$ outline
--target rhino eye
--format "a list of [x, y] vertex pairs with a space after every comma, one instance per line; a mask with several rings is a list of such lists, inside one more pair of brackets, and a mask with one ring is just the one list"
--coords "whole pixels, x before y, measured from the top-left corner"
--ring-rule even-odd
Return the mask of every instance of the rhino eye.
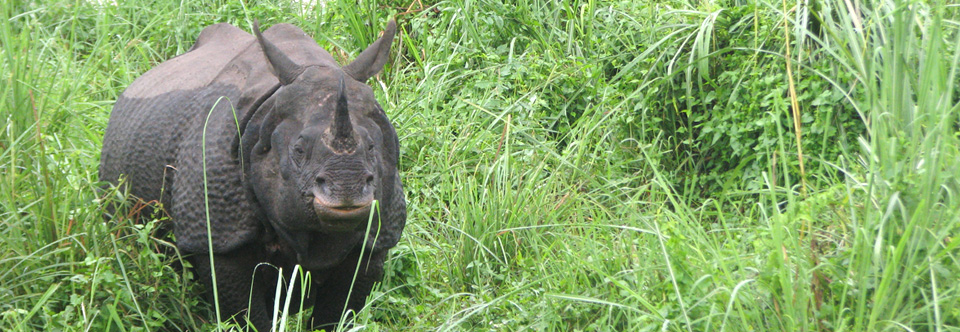
[[304, 157], [305, 153], [305, 151], [302, 146], [300, 142], [298, 141], [293, 147], [293, 160], [297, 166], [300, 166]]

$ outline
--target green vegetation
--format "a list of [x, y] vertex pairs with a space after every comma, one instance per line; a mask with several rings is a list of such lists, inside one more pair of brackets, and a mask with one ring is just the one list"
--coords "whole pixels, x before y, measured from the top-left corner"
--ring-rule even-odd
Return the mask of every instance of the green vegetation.
[[[255, 18], [264, 26], [286, 21], [299, 25], [342, 61], [358, 54], [395, 14], [401, 28], [388, 69], [370, 83], [401, 136], [401, 169], [409, 202], [409, 221], [403, 238], [388, 260], [386, 277], [355, 320], [355, 330], [481, 331], [960, 331], [960, 93], [960, 6], [945, 1], [593, 0], [550, 1], [454, 0], [331, 1], [314, 9], [286, 1], [120, 1], [120, 6], [82, 0], [12, 1], [0, 5], [0, 331], [142, 331], [215, 329], [211, 306], [198, 300], [199, 292], [167, 237], [155, 235], [161, 220], [138, 226], [126, 218], [105, 223], [101, 217], [105, 203], [123, 201], [121, 192], [97, 196], [100, 141], [113, 101], [131, 81], [156, 64], [187, 50], [204, 25], [227, 21], [248, 30]], [[286, 327], [301, 326], [294, 316]]]

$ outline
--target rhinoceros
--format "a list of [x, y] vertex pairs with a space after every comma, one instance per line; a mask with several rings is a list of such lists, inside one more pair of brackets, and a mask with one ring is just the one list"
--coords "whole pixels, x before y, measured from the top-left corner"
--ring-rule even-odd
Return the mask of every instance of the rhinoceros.
[[406, 222], [406, 203], [398, 171], [399, 143], [395, 129], [365, 81], [380, 72], [388, 59], [397, 24], [391, 19], [382, 36], [343, 68], [303, 30], [289, 24], [277, 24], [262, 33], [255, 22], [254, 36], [226, 23], [205, 27], [190, 50], [159, 65], [139, 77], [118, 97], [104, 135], [99, 172], [101, 181], [117, 185], [143, 201], [158, 201], [169, 216], [177, 248], [186, 255], [212, 299], [211, 251], [213, 258], [221, 314], [264, 331], [271, 329], [279, 267], [289, 272], [298, 264], [313, 277], [303, 302], [314, 307], [311, 322], [316, 327], [339, 323], [343, 313], [361, 309], [375, 282], [380, 281], [387, 252], [396, 245]]

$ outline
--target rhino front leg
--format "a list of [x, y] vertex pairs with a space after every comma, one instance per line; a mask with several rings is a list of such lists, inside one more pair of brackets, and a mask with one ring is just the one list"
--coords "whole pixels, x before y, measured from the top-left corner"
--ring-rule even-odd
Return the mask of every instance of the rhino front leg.
[[[346, 302], [347, 312], [355, 312], [363, 308], [366, 299], [375, 283], [381, 280], [383, 273], [383, 266], [386, 256], [386, 250], [380, 250], [364, 256], [358, 272], [357, 265], [361, 258], [360, 253], [356, 252], [348, 256], [345, 261], [331, 271], [329, 276], [319, 287], [311, 319], [313, 328], [324, 328], [328, 330], [333, 330], [339, 322]], [[356, 280], [353, 279], [356, 272]]]
[[[253, 274], [260, 261], [260, 252], [250, 246], [225, 254], [215, 254], [214, 259], [216, 270], [218, 299], [220, 306], [221, 319], [227, 320], [233, 317], [241, 326], [245, 325], [246, 315], [249, 310], [249, 321], [257, 331], [269, 332], [271, 325], [271, 318], [268, 313], [264, 287], [266, 283], [261, 272], [257, 277], [256, 283], [251, 290], [251, 284], [254, 278]], [[206, 298], [213, 304], [214, 300], [209, 258], [209, 253], [192, 255], [192, 261], [198, 277], [205, 287]]]

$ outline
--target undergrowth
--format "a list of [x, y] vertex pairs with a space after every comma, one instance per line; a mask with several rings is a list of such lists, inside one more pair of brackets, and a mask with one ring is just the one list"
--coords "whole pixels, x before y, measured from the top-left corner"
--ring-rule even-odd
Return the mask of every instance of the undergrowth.
[[[0, 299], [0, 331], [189, 331], [219, 329], [190, 272], [160, 225], [169, 221], [151, 205], [129, 205], [122, 192], [101, 192], [97, 177], [100, 143], [113, 101], [138, 75], [187, 49], [205, 25], [226, 21], [248, 31], [254, 18], [266, 27], [284, 21], [300, 26], [343, 63], [375, 39], [389, 18], [396, 17], [400, 27], [387, 69], [369, 83], [401, 136], [401, 174], [408, 196], [409, 224], [386, 264], [386, 276], [347, 330], [717, 331], [960, 331], [960, 240], [959, 160], [960, 6], [936, 1], [715, 1], [549, 0], [337, 1], [314, 6], [292, 1], [174, 1], [5, 1], [0, 6]], [[296, 330], [307, 315], [292, 316], [283, 329]], [[141, 213], [154, 216], [142, 225], [129, 216]], [[104, 221], [105, 207], [113, 205], [115, 219]]]

